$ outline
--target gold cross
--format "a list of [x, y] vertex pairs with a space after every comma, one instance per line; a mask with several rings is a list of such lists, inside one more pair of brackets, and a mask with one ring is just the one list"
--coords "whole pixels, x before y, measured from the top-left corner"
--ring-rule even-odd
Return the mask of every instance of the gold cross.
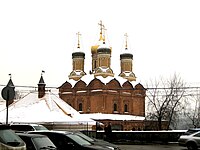
[[78, 37], [78, 44], [77, 48], [80, 48], [80, 37], [81, 35], [79, 31], [78, 33], [76, 33]]
[[126, 32], [124, 35], [125, 37], [125, 41], [126, 39], [125, 44], [125, 49], [129, 48], [128, 47], [127, 41], [128, 37], [128, 34]]
[[103, 35], [103, 40], [105, 43], [105, 33], [107, 29], [106, 29], [104, 25], [102, 25]]
[[101, 22], [97, 24], [100, 25], [100, 34], [102, 34], [102, 32], [104, 25], [102, 24], [102, 20], [99, 21]]

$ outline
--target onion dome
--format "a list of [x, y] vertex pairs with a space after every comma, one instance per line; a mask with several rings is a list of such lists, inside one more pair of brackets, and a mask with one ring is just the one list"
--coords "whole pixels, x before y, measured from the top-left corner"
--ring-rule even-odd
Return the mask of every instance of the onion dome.
[[91, 48], [91, 52], [92, 54], [96, 54], [97, 52], [98, 47], [102, 44], [103, 44], [104, 40], [103, 35], [103, 30], [104, 24], [103, 26], [102, 22], [101, 20], [99, 24], [100, 26], [100, 36], [99, 40], [96, 45], [92, 46]]
[[77, 34], [78, 38], [78, 42], [77, 46], [75, 50], [76, 51], [72, 53], [72, 59], [75, 58], [81, 58], [85, 59], [85, 54], [81, 48], [80, 45], [80, 36], [82, 35], [78, 32]]
[[120, 59], [122, 54], [122, 58], [124, 54], [124, 57], [129, 57], [133, 58], [133, 55], [131, 54], [132, 52], [128, 47], [128, 37], [127, 33], [124, 34], [125, 38], [125, 48], [126, 49], [122, 50], [121, 56], [120, 54]]
[[120, 54], [120, 60], [123, 59], [133, 59], [133, 55], [129, 53], [122, 53], [124, 54]]
[[85, 58], [85, 53], [83, 52], [75, 52], [73, 53], [72, 54], [72, 59], [75, 58]]
[[97, 52], [98, 54], [101, 53], [107, 54], [111, 54], [111, 48], [107, 45], [106, 45], [104, 41], [103, 44], [102, 44], [97, 48]]

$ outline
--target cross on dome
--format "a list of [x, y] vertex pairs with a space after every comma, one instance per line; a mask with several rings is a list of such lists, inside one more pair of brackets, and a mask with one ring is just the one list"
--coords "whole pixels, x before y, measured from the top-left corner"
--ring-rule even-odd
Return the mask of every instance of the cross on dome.
[[128, 47], [128, 41], [127, 43], [128, 38], [128, 34], [126, 33], [124, 34], [125, 38], [125, 48], [127, 51]]
[[78, 35], [78, 44], [77, 48], [80, 48], [80, 37], [81, 35], [80, 32], [76, 33], [77, 37]]

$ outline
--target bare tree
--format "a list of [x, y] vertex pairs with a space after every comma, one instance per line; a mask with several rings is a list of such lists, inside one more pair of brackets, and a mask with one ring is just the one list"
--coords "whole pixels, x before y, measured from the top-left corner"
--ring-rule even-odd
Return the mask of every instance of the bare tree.
[[185, 108], [184, 111], [184, 115], [187, 120], [189, 120], [191, 126], [192, 124], [192, 127], [197, 128], [195, 127], [200, 127], [200, 92], [198, 88], [197, 91], [190, 92], [192, 93], [189, 96], [188, 101], [186, 101], [186, 103], [184, 107]]
[[181, 103], [180, 103], [183, 96], [185, 92], [184, 83], [180, 77], [175, 74], [174, 75], [174, 76], [168, 80], [163, 80], [161, 77], [160, 81], [155, 80], [154, 82], [151, 81], [152, 86], [153, 84], [153, 88], [150, 88], [147, 84], [147, 96], [148, 100], [147, 107], [149, 112], [147, 115], [148, 118], [153, 119], [155, 120], [156, 118], [158, 124], [157, 127], [158, 130], [162, 130], [162, 123], [163, 121], [167, 122], [165, 129], [169, 129], [170, 125], [172, 125], [176, 123], [176, 121], [177, 113], [181, 107], [179, 107]]

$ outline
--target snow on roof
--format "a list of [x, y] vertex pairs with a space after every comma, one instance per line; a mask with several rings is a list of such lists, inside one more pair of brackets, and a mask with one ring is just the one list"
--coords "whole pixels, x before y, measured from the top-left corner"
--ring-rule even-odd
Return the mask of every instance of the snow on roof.
[[106, 114], [98, 113], [95, 113], [91, 114], [81, 114], [85, 117], [86, 117], [96, 120], [141, 120], [141, 121], [145, 119], [145, 117], [139, 116], [128, 115], [116, 114]]
[[[11, 122], [72, 122], [81, 123], [96, 124], [96, 122], [91, 119], [86, 117], [82, 117], [82, 115], [56, 95], [50, 92], [47, 92], [43, 98], [38, 98], [38, 93], [36, 92], [32, 92], [23, 98], [11, 104], [8, 109], [8, 121]], [[6, 116], [6, 109], [4, 106], [4, 109], [0, 111], [0, 122], [5, 122]]]
[[[102, 83], [106, 84], [110, 82], [111, 80], [115, 79], [119, 82], [121, 86], [128, 80], [126, 79], [125, 79], [119, 76], [113, 77], [109, 76], [105, 78], [102, 77], [102, 76], [98, 76], [95, 78], [99, 79]], [[94, 74], [88, 74], [86, 75], [81, 78], [81, 80], [85, 82], [87, 86], [94, 78]], [[76, 81], [72, 79], [71, 79], [66, 82], [69, 82], [72, 86], [73, 88], [75, 85], [78, 81]], [[137, 84], [138, 84], [138, 82], [134, 82], [136, 81], [130, 83], [134, 86], [133, 87]]]

